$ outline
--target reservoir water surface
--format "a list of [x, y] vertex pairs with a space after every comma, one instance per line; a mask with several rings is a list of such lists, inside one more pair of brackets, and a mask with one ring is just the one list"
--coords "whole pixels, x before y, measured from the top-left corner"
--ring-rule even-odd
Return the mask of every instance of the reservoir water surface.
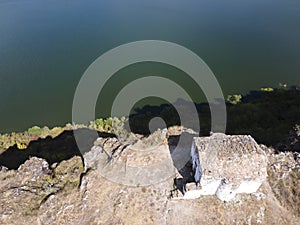
[[[141, 40], [162, 40], [177, 43], [193, 51], [204, 60], [216, 76], [225, 95], [243, 93], [265, 86], [277, 87], [279, 82], [295, 85], [300, 85], [300, 1], [296, 0], [179, 0], [153, 0], [149, 1], [131, 0], [17, 0], [0, 0], [0, 133], [24, 130], [34, 125], [49, 126], [62, 125], [71, 121], [73, 96], [77, 85], [83, 73], [93, 61], [108, 50], [129, 42]], [[191, 92], [196, 101], [201, 101], [200, 92], [177, 70], [163, 65], [147, 63], [126, 68], [107, 85], [107, 101], [112, 101], [121, 86], [138, 74], [147, 73], [164, 73], [175, 79]], [[99, 107], [99, 116], [104, 116], [108, 113], [104, 105]]]

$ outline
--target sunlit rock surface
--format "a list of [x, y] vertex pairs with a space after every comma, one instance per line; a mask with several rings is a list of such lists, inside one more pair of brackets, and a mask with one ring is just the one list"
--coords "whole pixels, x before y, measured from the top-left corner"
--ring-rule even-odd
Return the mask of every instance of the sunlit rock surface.
[[[257, 146], [251, 137], [245, 136], [214, 136], [201, 139], [196, 138], [195, 143], [199, 151], [204, 178], [201, 182], [201, 187], [197, 187], [192, 183], [186, 184], [188, 191], [183, 198], [172, 197], [170, 193], [174, 188], [174, 180], [176, 173], [167, 179], [164, 173], [154, 173], [159, 181], [144, 186], [137, 183], [133, 185], [124, 185], [122, 179], [118, 182], [112, 180], [124, 172], [117, 170], [118, 163], [129, 161], [131, 166], [136, 165], [144, 167], [157, 165], [162, 159], [171, 160], [170, 151], [170, 141], [166, 145], [168, 136], [163, 132], [159, 132], [152, 137], [147, 138], [137, 144], [123, 147], [119, 140], [112, 138], [95, 140], [94, 146], [83, 155], [84, 165], [80, 157], [75, 157], [49, 166], [47, 162], [43, 159], [33, 157], [27, 161], [16, 170], [9, 170], [5, 167], [0, 168], [0, 224], [84, 224], [126, 224], [130, 225], [151, 224], [160, 224], [165, 225], [180, 224], [299, 224], [299, 172], [298, 158], [290, 153], [277, 155], [270, 149]], [[215, 145], [220, 151], [212, 155], [217, 157], [203, 156], [206, 149], [200, 146], [208, 146], [209, 138], [213, 138]], [[245, 194], [236, 194], [233, 199], [227, 201], [231, 194], [224, 194], [232, 189], [236, 191], [243, 190]], [[147, 154], [141, 154], [140, 150], [148, 149]], [[233, 148], [223, 149], [221, 143]], [[199, 190], [206, 193], [211, 195], [199, 195]], [[108, 173], [111, 177], [107, 177], [108, 167], [114, 172]], [[248, 140], [244, 146], [238, 142]], [[259, 187], [256, 192], [248, 194], [257, 188], [259, 182]], [[270, 175], [266, 178], [266, 170]], [[212, 147], [209, 151], [216, 151]], [[103, 165], [107, 165], [105, 172]], [[216, 160], [211, 164], [212, 159]], [[231, 188], [226, 189], [227, 185]], [[146, 160], [149, 155], [150, 159]]]
[[198, 150], [203, 173], [201, 181], [201, 189], [198, 191], [200, 195], [211, 195], [215, 194], [221, 201], [230, 201], [239, 193], [253, 193], [257, 191], [261, 185], [266, 180], [267, 174], [267, 158], [264, 152], [251, 136], [241, 135], [236, 135], [232, 136], [219, 133], [215, 133], [208, 137], [202, 137], [194, 138], [194, 147]]
[[0, 202], [0, 221], [2, 220], [4, 224], [6, 220], [11, 221], [14, 217], [20, 223], [11, 223], [14, 224], [25, 224], [26, 221], [22, 219], [26, 216], [33, 216], [37, 214], [41, 206], [49, 197], [62, 191], [67, 194], [80, 185], [80, 177], [83, 170], [83, 165], [80, 157], [74, 157], [67, 161], [63, 161], [57, 165], [53, 165], [52, 169], [44, 159], [33, 157], [27, 161], [16, 170], [10, 170], [0, 173], [0, 191], [1, 195]]

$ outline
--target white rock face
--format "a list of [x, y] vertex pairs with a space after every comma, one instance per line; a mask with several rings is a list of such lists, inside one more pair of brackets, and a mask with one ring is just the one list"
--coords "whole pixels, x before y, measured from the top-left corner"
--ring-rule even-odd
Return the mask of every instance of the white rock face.
[[211, 179], [207, 178], [209, 179], [202, 179], [200, 183], [201, 183], [201, 187], [202, 187], [200, 191], [201, 195], [214, 195], [219, 187], [220, 183], [221, 183], [221, 179]]
[[234, 191], [232, 186], [233, 184], [229, 182], [225, 177], [224, 179], [222, 179], [217, 190], [215, 194], [220, 200], [228, 202], [229, 201], [233, 199], [234, 199], [235, 195], [236, 195], [236, 191], [235, 190]]
[[194, 143], [199, 153], [200, 161], [203, 173], [202, 178], [200, 183], [202, 188], [199, 190], [194, 190], [192, 194], [188, 191], [183, 198], [189, 198], [204, 195], [216, 195], [221, 201], [230, 201], [239, 193], [245, 193], [249, 194], [257, 191], [267, 176], [267, 159], [264, 152], [251, 136], [247, 135], [238, 135], [232, 136], [216, 133], [209, 137], [198, 137], [194, 138]]
[[255, 181], [245, 181], [243, 182], [242, 182], [236, 190], [236, 193], [249, 193], [247, 194], [253, 193], [257, 191], [261, 185], [261, 182]]

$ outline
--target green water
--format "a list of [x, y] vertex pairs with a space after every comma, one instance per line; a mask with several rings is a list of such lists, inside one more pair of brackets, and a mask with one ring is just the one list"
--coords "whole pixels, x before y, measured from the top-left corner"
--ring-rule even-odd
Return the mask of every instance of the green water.
[[[118, 45], [133, 41], [150, 39], [174, 42], [184, 46], [198, 54], [208, 65], [216, 76], [225, 95], [229, 94], [242, 93], [265, 86], [278, 86], [279, 81], [291, 84], [300, 84], [300, 0], [229, 0], [225, 1], [215, 0], [154, 0], [150, 1], [130, 0], [59, 0], [0, 0], [0, 132], [21, 131], [34, 125], [49, 126], [61, 125], [72, 120], [71, 115], [73, 96], [77, 85], [83, 73], [94, 60], [102, 54]], [[106, 97], [106, 103], [98, 106], [98, 116], [105, 116], [108, 112], [107, 106], [122, 85], [144, 71], [155, 73], [167, 73], [188, 90], [195, 100], [201, 100], [201, 91], [176, 69], [160, 65], [145, 64], [128, 67], [107, 85], [107, 92], [102, 97]]]

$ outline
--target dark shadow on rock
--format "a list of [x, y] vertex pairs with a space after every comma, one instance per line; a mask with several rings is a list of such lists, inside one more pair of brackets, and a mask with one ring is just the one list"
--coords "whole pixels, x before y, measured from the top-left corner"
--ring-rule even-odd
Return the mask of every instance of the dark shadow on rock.
[[73, 130], [68, 130], [64, 131], [59, 135], [57, 137], [53, 138], [49, 136], [43, 139], [39, 139], [34, 141], [31, 141], [26, 149], [22, 150], [18, 149], [16, 145], [10, 147], [4, 152], [0, 156], [0, 165], [7, 167], [9, 169], [16, 169], [27, 160], [31, 157], [35, 156], [37, 157], [44, 158], [50, 165], [54, 163], [58, 163], [64, 160], [68, 160], [74, 156], [82, 156], [83, 153], [89, 151], [93, 145], [94, 141], [99, 137], [115, 137], [115, 135], [113, 134], [98, 132], [86, 128], [82, 128], [75, 131], [81, 141], [80, 151], [76, 142]]
[[[176, 190], [180, 191], [182, 195], [184, 195], [186, 191], [186, 181], [182, 178], [175, 178], [174, 180], [174, 184], [176, 188]], [[178, 197], [177, 195], [176, 197]]]
[[[193, 139], [196, 135], [186, 133], [182, 133], [184, 134], [173, 136], [169, 136], [168, 141], [169, 148], [173, 163], [178, 172], [182, 177], [174, 179], [174, 184], [179, 191], [184, 195], [186, 189], [185, 187], [187, 183], [194, 183], [196, 182], [194, 177], [195, 173], [192, 168], [191, 153], [191, 148]], [[176, 148], [176, 152], [174, 152], [175, 150]]]

